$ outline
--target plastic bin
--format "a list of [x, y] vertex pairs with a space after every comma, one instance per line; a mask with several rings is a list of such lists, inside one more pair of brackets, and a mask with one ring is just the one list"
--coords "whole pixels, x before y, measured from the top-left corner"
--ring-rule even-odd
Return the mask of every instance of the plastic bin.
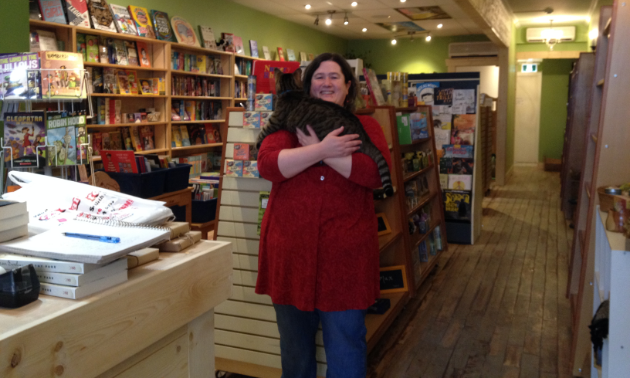
[[119, 184], [122, 193], [142, 198], [150, 198], [164, 194], [165, 182], [167, 171], [166, 169], [157, 169], [151, 172], [135, 174], [133, 173], [127, 173], [107, 172], [107, 174]]
[[188, 164], [177, 164], [176, 168], [170, 168], [166, 169], [166, 175], [164, 185], [164, 193], [168, 193], [185, 189], [189, 186], [189, 176], [192, 165]]
[[206, 201], [192, 199], [192, 223], [204, 223], [212, 221], [215, 219], [216, 214], [217, 198]]

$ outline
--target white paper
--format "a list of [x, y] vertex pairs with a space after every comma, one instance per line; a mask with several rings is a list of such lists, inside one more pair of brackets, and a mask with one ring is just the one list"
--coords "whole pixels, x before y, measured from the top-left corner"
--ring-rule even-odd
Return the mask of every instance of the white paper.
[[[457, 106], [464, 106], [464, 113], [455, 113], [455, 110], [453, 110], [454, 114], [458, 114], [475, 113], [475, 89], [468, 89], [462, 90], [455, 89], [453, 92], [453, 109]], [[458, 112], [462, 109], [458, 108]]]
[[467, 114], [467, 105], [453, 105], [452, 108], [452, 114]]

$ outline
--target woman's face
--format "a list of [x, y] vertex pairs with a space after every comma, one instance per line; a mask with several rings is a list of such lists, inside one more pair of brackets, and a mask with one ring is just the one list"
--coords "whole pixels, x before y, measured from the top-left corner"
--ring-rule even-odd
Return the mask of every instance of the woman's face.
[[350, 81], [344, 84], [344, 76], [339, 65], [333, 61], [323, 61], [314, 74], [311, 80], [310, 96], [337, 104], [343, 106], [350, 87]]

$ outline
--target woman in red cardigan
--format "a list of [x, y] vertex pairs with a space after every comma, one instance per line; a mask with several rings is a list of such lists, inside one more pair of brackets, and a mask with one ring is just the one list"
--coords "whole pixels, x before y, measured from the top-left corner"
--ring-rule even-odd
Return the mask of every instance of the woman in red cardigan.
[[[317, 374], [317, 360], [328, 364], [328, 377], [365, 377], [367, 353], [365, 319], [366, 310], [379, 295], [379, 252], [376, 220], [372, 190], [382, 186], [376, 163], [365, 154], [356, 152], [360, 144], [356, 134], [340, 136], [341, 128], [319, 141], [313, 132], [308, 136], [301, 132], [278, 131], [264, 138], [258, 156], [259, 174], [273, 183], [261, 230], [257, 293], [270, 295], [275, 308], [280, 337], [283, 378], [314, 378]], [[346, 60], [337, 54], [326, 53], [318, 56], [306, 69], [304, 75], [304, 90], [312, 96], [338, 104], [352, 111], [357, 91], [357, 82]], [[390, 153], [380, 125], [370, 116], [358, 116], [371, 141], [381, 150], [391, 168]], [[326, 358], [316, 354], [316, 334], [321, 320]]]

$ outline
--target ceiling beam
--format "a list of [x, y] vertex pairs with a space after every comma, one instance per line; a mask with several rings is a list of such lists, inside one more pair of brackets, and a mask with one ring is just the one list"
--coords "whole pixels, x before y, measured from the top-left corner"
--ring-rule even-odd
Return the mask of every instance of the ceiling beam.
[[[511, 11], [506, 8], [502, 0], [489, 0], [495, 3], [493, 9], [500, 9], [500, 5], [504, 11], [502, 15], [497, 14], [484, 16], [484, 11], [481, 7], [483, 2], [472, 0], [453, 0], [482, 30], [487, 37], [498, 46], [503, 47], [509, 47], [509, 43], [511, 39], [511, 24], [514, 17]], [[498, 30], [507, 30], [502, 36]], [[502, 20], [500, 16], [504, 16]]]

